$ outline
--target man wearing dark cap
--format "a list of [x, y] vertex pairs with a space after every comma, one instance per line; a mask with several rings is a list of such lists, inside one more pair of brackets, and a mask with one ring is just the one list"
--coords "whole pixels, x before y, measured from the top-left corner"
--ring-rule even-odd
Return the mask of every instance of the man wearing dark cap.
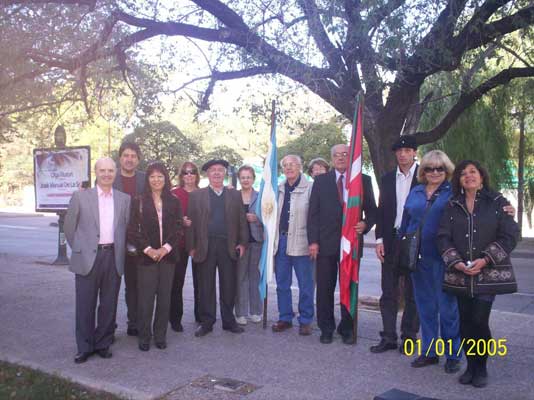
[[[377, 221], [375, 230], [376, 240], [376, 254], [382, 264], [382, 275], [381, 279], [382, 295], [380, 299], [380, 307], [384, 330], [380, 332], [381, 340], [377, 345], [371, 346], [370, 351], [374, 353], [380, 353], [398, 348], [396, 324], [398, 310], [399, 288], [400, 276], [395, 264], [394, 244], [397, 231], [401, 224], [405, 201], [410, 191], [417, 183], [417, 170], [418, 166], [415, 162], [417, 144], [414, 136], [404, 135], [397, 139], [392, 147], [398, 164], [396, 170], [389, 172], [382, 177], [379, 187], [380, 191]], [[413, 286], [409, 275], [404, 275], [404, 294], [405, 306], [401, 323], [401, 341], [399, 349], [402, 353], [404, 348], [403, 344], [406, 339], [415, 339], [419, 328], [419, 321], [413, 294]]]
[[202, 166], [202, 171], [206, 172], [209, 182], [209, 187], [191, 192], [189, 198], [188, 215], [193, 224], [186, 234], [186, 246], [198, 271], [200, 305], [200, 325], [195, 332], [195, 336], [201, 337], [211, 332], [216, 319], [216, 293], [215, 274], [218, 267], [220, 297], [220, 310], [223, 329], [234, 333], [240, 333], [244, 330], [237, 325], [233, 312], [236, 293], [236, 260], [244, 255], [245, 247], [248, 242], [248, 225], [241, 196], [236, 190], [224, 187], [224, 179], [228, 166], [228, 162], [224, 160], [210, 160]]

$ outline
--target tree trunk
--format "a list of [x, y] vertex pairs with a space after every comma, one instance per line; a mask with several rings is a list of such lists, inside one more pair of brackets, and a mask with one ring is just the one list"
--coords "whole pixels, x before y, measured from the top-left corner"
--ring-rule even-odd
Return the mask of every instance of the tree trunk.
[[524, 174], [525, 152], [525, 123], [526, 113], [522, 111], [519, 114], [519, 129], [520, 137], [519, 135], [518, 164], [518, 189], [517, 187], [518, 195], [518, 221], [520, 236], [521, 239], [522, 235], [522, 223], [523, 219], [524, 199]]

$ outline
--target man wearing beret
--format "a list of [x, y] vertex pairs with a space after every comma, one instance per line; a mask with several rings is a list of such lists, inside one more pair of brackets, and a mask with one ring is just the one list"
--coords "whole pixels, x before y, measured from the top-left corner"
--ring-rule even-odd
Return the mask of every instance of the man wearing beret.
[[228, 167], [228, 162], [224, 160], [210, 160], [202, 166], [202, 171], [206, 172], [209, 182], [208, 187], [191, 192], [189, 198], [188, 215], [192, 223], [191, 227], [186, 234], [186, 244], [195, 266], [198, 270], [200, 306], [200, 325], [195, 332], [195, 336], [202, 337], [212, 331], [216, 318], [216, 293], [215, 274], [218, 267], [220, 297], [220, 310], [223, 329], [234, 333], [240, 333], [244, 330], [237, 325], [233, 312], [236, 293], [236, 266], [238, 257], [243, 257], [248, 240], [248, 227], [241, 196], [236, 190], [225, 187], [223, 183]]
[[[397, 349], [397, 334], [396, 325], [398, 309], [399, 287], [400, 276], [395, 264], [395, 239], [397, 230], [401, 224], [405, 201], [410, 191], [417, 183], [417, 170], [418, 166], [415, 161], [417, 146], [414, 136], [404, 135], [396, 140], [392, 147], [398, 164], [397, 168], [383, 176], [380, 183], [380, 193], [378, 211], [375, 233], [376, 239], [376, 254], [382, 264], [381, 282], [382, 294], [380, 301], [380, 307], [384, 330], [380, 332], [381, 340], [377, 345], [371, 346], [370, 351], [376, 353]], [[416, 339], [416, 335], [419, 328], [419, 320], [413, 294], [413, 288], [410, 276], [404, 275], [404, 294], [405, 306], [401, 322], [401, 341], [399, 349], [402, 353], [405, 339]]]

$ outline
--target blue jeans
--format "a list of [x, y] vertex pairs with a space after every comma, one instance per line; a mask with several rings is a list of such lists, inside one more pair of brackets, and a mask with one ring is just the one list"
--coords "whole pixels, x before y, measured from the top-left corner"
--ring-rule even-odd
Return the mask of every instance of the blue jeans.
[[415, 300], [420, 319], [422, 341], [421, 354], [430, 357], [436, 357], [436, 342], [441, 336], [445, 345], [437, 347], [440, 353], [444, 350], [447, 359], [461, 359], [460, 346], [461, 341], [460, 334], [459, 313], [456, 297], [442, 290], [442, 286], [445, 266], [442, 260], [437, 260], [430, 257], [426, 257], [418, 262], [417, 269], [412, 275]]
[[287, 236], [281, 234], [279, 238], [278, 250], [275, 257], [275, 272], [277, 287], [277, 297], [279, 313], [279, 320], [287, 322], [291, 322], [294, 316], [292, 304], [291, 283], [292, 285], [292, 268], [294, 268], [297, 277], [299, 290], [299, 315], [298, 320], [300, 325], [310, 324], [313, 320], [314, 312], [313, 295], [314, 291], [313, 276], [313, 264], [308, 256], [289, 256], [286, 254], [287, 246]]

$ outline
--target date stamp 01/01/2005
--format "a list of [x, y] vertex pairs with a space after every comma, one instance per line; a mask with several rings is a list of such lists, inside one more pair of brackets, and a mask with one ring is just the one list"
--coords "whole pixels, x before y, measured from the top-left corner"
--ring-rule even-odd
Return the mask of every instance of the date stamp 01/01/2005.
[[414, 355], [418, 356], [422, 355], [429, 356], [432, 348], [436, 350], [432, 353], [438, 356], [444, 356], [455, 354], [459, 357], [463, 350], [469, 356], [495, 356], [504, 357], [507, 353], [507, 339], [462, 339], [460, 345], [457, 349], [452, 339], [432, 339], [430, 345], [424, 350], [421, 339], [412, 340], [408, 338], [404, 340], [404, 346], [403, 351], [405, 355], [410, 356]]

